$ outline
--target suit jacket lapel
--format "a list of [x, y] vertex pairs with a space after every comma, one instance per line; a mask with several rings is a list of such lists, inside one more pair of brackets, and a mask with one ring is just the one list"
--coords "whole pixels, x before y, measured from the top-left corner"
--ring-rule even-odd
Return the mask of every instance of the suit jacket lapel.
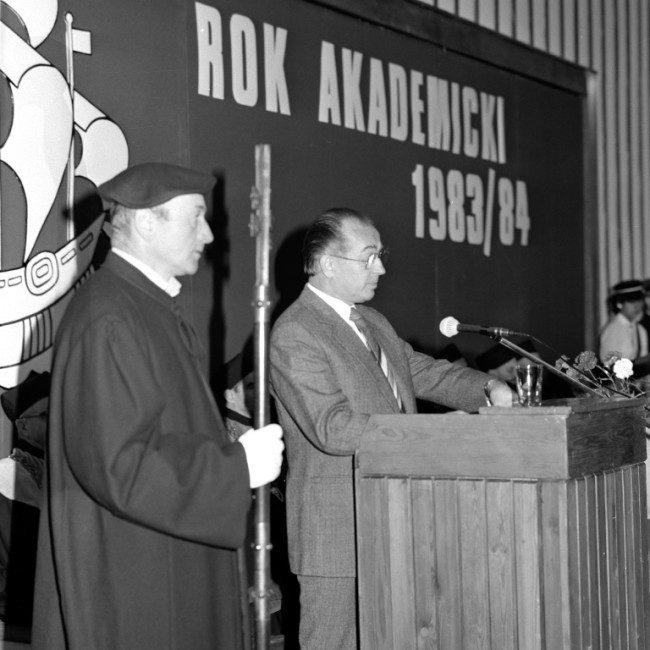
[[[343, 350], [351, 357], [351, 363], [359, 363], [370, 375], [369, 379], [385, 397], [390, 404], [394, 404], [397, 411], [397, 402], [390, 386], [381, 368], [371, 353], [349, 325], [343, 320], [339, 314], [306, 286], [298, 299], [311, 311], [316, 313], [318, 326], [322, 328], [323, 334]], [[385, 338], [382, 336], [378, 338], [380, 345], [385, 342]], [[401, 377], [397, 376], [397, 380], [400, 388], [402, 384]], [[390, 359], [389, 353], [385, 352]]]

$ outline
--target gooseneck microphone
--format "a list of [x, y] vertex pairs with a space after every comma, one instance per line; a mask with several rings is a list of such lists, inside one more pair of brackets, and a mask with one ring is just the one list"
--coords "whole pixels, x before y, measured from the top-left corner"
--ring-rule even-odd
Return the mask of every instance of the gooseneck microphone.
[[527, 334], [504, 328], [494, 327], [487, 327], [479, 325], [463, 324], [459, 322], [456, 318], [449, 316], [441, 321], [439, 325], [440, 332], [446, 337], [450, 337], [454, 336], [460, 332], [474, 333], [488, 336], [495, 338], [510, 336], [530, 336]]

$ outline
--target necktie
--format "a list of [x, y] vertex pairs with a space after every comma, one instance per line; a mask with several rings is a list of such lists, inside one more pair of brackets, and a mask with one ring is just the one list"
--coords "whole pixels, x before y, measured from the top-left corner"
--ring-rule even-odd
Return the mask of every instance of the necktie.
[[365, 319], [356, 308], [352, 307], [349, 320], [353, 321], [366, 340], [368, 348], [381, 368], [392, 390], [401, 412], [403, 410], [403, 404], [398, 390], [396, 381], [387, 358], [377, 341], [373, 333], [371, 328]]

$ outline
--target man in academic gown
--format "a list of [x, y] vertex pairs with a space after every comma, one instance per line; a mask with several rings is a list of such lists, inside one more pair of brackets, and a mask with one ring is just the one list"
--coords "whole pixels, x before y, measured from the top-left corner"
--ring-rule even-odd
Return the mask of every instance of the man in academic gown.
[[69, 306], [56, 336], [50, 401], [46, 493], [40, 524], [32, 647], [36, 650], [68, 648], [76, 650], [205, 650], [241, 648], [243, 635], [236, 550], [244, 541], [251, 489], [272, 481], [279, 474], [283, 445], [277, 424], [243, 434], [237, 442], [230, 441], [201, 369], [202, 346], [174, 300], [181, 286], [176, 277], [196, 273], [203, 248], [214, 239], [206, 220], [205, 194], [211, 190], [215, 179], [196, 171], [160, 163], [147, 163], [130, 168], [99, 188], [100, 197], [111, 204], [111, 251], [101, 268], [81, 287]]

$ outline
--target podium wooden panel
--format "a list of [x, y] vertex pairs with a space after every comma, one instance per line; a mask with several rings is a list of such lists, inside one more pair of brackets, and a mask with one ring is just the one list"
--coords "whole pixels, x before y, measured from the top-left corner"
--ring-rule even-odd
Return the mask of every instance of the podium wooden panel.
[[375, 428], [363, 437], [355, 462], [361, 647], [365, 650], [391, 649], [489, 650], [650, 649], [649, 579], [643, 402], [639, 400], [600, 402], [589, 400], [570, 400], [567, 406], [483, 410], [478, 414], [374, 416]]

